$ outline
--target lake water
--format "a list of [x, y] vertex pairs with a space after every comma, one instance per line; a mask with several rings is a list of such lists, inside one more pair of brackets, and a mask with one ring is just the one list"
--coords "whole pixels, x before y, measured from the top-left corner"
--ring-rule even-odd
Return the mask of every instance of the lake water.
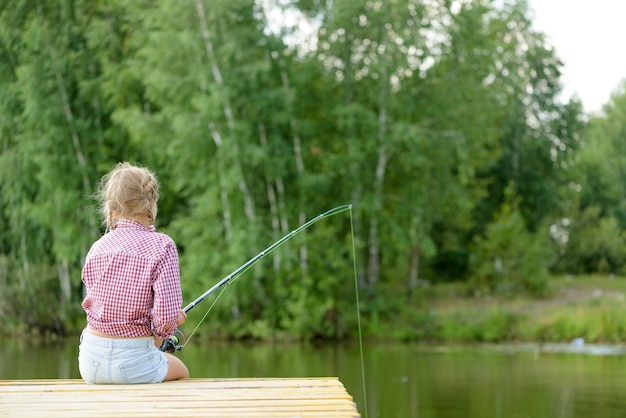
[[[363, 383], [360, 350], [357, 344], [322, 345], [217, 343], [197, 339], [178, 354], [189, 366], [192, 377], [338, 377], [355, 400], [362, 417], [377, 418], [518, 418], [626, 417], [626, 350], [622, 347], [582, 346], [506, 346], [434, 347], [390, 343], [365, 344], [364, 353], [365, 386]], [[77, 338], [56, 344], [33, 346], [23, 341], [4, 341], [0, 351], [0, 379], [79, 378], [77, 363]], [[365, 409], [364, 385], [368, 405]]]

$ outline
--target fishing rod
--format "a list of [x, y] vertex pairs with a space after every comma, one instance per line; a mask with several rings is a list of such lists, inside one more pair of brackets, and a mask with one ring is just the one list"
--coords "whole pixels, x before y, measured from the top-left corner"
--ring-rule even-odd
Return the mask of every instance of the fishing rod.
[[[232, 280], [248, 269], [254, 264], [280, 246], [286, 241], [295, 236], [305, 229], [322, 219], [352, 209], [350, 204], [336, 207], [323, 213], [303, 224], [280, 239], [252, 258], [217, 283], [193, 301], [183, 308], [184, 312], [187, 313], [211, 294], [220, 288], [226, 285]], [[175, 334], [168, 339], [164, 339], [159, 349], [164, 352], [170, 352], [181, 351], [183, 346], [179, 344], [180, 340]]]

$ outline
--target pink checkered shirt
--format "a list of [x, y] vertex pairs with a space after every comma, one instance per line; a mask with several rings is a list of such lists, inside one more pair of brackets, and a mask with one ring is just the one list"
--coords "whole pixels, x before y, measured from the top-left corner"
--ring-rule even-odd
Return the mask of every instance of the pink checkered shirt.
[[175, 242], [167, 235], [155, 232], [154, 226], [147, 230], [142, 224], [126, 219], [118, 220], [114, 229], [95, 242], [88, 253], [82, 271], [82, 279], [86, 288], [86, 296], [82, 303], [89, 327], [106, 334], [121, 337], [138, 337], [152, 334], [162, 338], [167, 338], [177, 331], [177, 319], [182, 303], [178, 254]]

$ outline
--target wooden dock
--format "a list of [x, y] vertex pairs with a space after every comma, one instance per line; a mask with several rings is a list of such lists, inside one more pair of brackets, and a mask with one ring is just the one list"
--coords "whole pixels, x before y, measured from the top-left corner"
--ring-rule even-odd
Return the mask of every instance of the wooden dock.
[[0, 380], [0, 417], [43, 417], [47, 418], [94, 417], [218, 417], [360, 417], [353, 399], [338, 378], [318, 378], [186, 379], [178, 381], [143, 385], [87, 385], [81, 380]]

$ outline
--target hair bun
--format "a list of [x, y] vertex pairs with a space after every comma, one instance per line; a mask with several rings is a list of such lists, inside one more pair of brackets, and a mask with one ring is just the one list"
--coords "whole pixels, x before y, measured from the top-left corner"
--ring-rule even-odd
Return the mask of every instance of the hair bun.
[[134, 219], [148, 217], [153, 223], [157, 213], [157, 203], [159, 195], [159, 186], [157, 178], [150, 170], [124, 162], [119, 164], [110, 172], [103, 177], [100, 184], [99, 197], [101, 204], [101, 211], [108, 230], [114, 227], [112, 212], [116, 213], [118, 218], [127, 218]]

